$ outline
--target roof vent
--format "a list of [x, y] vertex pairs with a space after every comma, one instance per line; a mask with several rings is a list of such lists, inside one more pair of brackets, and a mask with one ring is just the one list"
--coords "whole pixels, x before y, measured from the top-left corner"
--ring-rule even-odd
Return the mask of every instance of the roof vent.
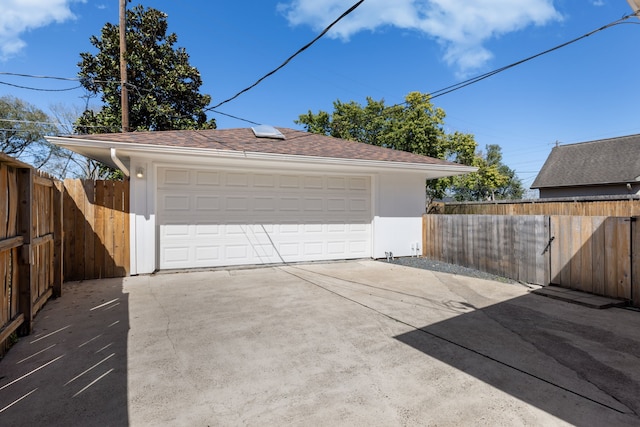
[[257, 138], [263, 138], [280, 139], [284, 140], [285, 136], [278, 130], [274, 127], [269, 125], [259, 125], [251, 128]]

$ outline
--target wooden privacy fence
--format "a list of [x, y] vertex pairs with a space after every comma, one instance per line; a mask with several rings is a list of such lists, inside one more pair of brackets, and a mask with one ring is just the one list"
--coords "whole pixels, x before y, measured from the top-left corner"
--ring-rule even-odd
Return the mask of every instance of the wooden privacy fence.
[[34, 316], [51, 296], [61, 296], [63, 281], [126, 276], [129, 271], [129, 191], [128, 182], [67, 180], [63, 183], [36, 171], [30, 166], [0, 153], [0, 355], [7, 349], [12, 335], [16, 332], [26, 335], [32, 332]]
[[36, 171], [28, 165], [0, 153], [0, 351], [4, 352], [9, 338], [16, 331], [26, 334], [31, 333], [33, 317], [49, 298], [53, 295], [59, 296], [62, 291], [62, 210], [61, 187], [57, 181]]
[[423, 255], [430, 258], [465, 266], [520, 281], [544, 285], [548, 284], [548, 267], [549, 259], [545, 251], [549, 239], [548, 216], [502, 216], [480, 215], [423, 215]]
[[64, 180], [64, 228], [65, 232], [64, 251], [65, 280], [83, 280], [127, 276], [129, 271], [129, 183], [125, 181], [114, 181], [72, 180]]
[[640, 223], [633, 217], [525, 216], [482, 215], [423, 215], [423, 255], [430, 258], [465, 266], [520, 281], [542, 285], [552, 284], [567, 288], [630, 301], [634, 306], [640, 306]]
[[551, 218], [551, 234], [554, 238], [550, 255], [550, 283], [573, 289], [610, 297], [632, 300], [635, 306], [640, 306], [640, 273], [638, 264], [640, 260], [640, 224], [632, 217], [577, 217], [561, 216]]
[[640, 200], [639, 196], [617, 198], [610, 196], [600, 196], [602, 197], [557, 199], [549, 200], [542, 199], [532, 200], [509, 201], [442, 203], [433, 206], [434, 213], [447, 214], [503, 215], [561, 215], [584, 216], [610, 216], [625, 217], [640, 216]]

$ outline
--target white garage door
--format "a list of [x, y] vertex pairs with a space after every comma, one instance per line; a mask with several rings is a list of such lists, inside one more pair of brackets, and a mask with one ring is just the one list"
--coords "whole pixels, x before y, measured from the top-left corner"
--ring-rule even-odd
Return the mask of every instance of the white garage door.
[[214, 170], [202, 170], [164, 167], [158, 169], [158, 214], [160, 254], [160, 269], [166, 269], [323, 260], [371, 257], [371, 181], [367, 176], [298, 175], [251, 173]]

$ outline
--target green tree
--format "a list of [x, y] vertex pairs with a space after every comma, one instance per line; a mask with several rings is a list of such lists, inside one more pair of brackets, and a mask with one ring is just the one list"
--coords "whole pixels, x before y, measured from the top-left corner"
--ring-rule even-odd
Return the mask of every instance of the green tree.
[[[208, 120], [204, 109], [210, 102], [210, 96], [198, 93], [202, 82], [199, 71], [189, 63], [189, 56], [184, 48], [174, 48], [178, 36], [174, 33], [167, 34], [167, 15], [158, 10], [138, 5], [126, 11], [126, 44], [127, 74], [130, 112], [129, 117], [131, 130], [148, 130], [157, 131], [166, 130], [215, 128], [215, 120]], [[92, 36], [89, 41], [98, 51], [95, 55], [88, 52], [81, 53], [79, 77], [84, 88], [93, 96], [100, 95], [103, 105], [97, 112], [87, 108], [76, 122], [76, 129], [81, 133], [107, 133], [121, 131], [121, 108], [119, 26], [107, 22], [102, 29], [100, 37]]]
[[[316, 113], [310, 111], [298, 118], [295, 123], [303, 125], [307, 131], [394, 149], [401, 150], [451, 161], [467, 165], [473, 164], [477, 145], [472, 134], [457, 133], [447, 134], [444, 129], [445, 111], [432, 105], [429, 95], [418, 92], [410, 92], [405, 99], [405, 103], [400, 105], [386, 106], [383, 100], [377, 102], [368, 96], [365, 107], [355, 102], [344, 103], [338, 100], [333, 103], [334, 111], [330, 113], [323, 111]], [[444, 197], [454, 181], [450, 178], [427, 181], [427, 195], [429, 199]]]
[[34, 158], [36, 162], [43, 162], [53, 148], [44, 138], [45, 135], [56, 134], [57, 128], [46, 113], [34, 106], [20, 99], [10, 96], [2, 96], [0, 100], [0, 149], [5, 153], [14, 157], [23, 158], [28, 156]]
[[70, 152], [47, 142], [44, 137], [48, 135], [56, 135], [60, 130], [51, 117], [37, 107], [22, 100], [11, 96], [2, 96], [0, 100], [0, 150], [5, 153], [59, 178], [65, 177]]
[[524, 191], [521, 180], [517, 176], [514, 171], [502, 162], [501, 146], [494, 144], [486, 145], [486, 153], [477, 153], [473, 162], [473, 165], [479, 168], [478, 172], [452, 178], [452, 185], [450, 191], [456, 200], [478, 201], [487, 200], [514, 199], [519, 199], [523, 197]]

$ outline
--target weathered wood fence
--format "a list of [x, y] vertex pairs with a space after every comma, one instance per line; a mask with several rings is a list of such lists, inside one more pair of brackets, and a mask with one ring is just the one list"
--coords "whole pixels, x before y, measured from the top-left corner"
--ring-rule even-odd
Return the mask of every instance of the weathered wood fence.
[[60, 183], [51, 178], [39, 173], [28, 165], [0, 153], [0, 339], [0, 353], [5, 351], [9, 337], [16, 331], [25, 334], [31, 333], [33, 317], [52, 295], [60, 296], [62, 289], [62, 204]]
[[542, 285], [551, 284], [605, 296], [628, 300], [636, 306], [640, 306], [640, 224], [632, 217], [558, 216], [451, 215], [423, 215], [423, 255], [430, 258], [470, 267], [516, 280]]
[[505, 215], [561, 215], [584, 216], [609, 216], [626, 217], [640, 216], [640, 197], [636, 196], [617, 197], [613, 196], [599, 196], [601, 197], [579, 198], [551, 199], [521, 200], [517, 201], [510, 200], [487, 202], [462, 202], [458, 203], [450, 202], [437, 204], [431, 207], [434, 213], [445, 214]]
[[549, 222], [547, 216], [502, 216], [480, 215], [423, 215], [423, 255], [430, 258], [468, 267], [525, 282], [544, 285], [548, 284], [549, 276], [548, 267], [549, 259], [545, 251], [549, 238]]
[[64, 281], [126, 276], [129, 271], [129, 197], [128, 182], [67, 180], [63, 183], [38, 172], [30, 166], [0, 153], [0, 355], [8, 348], [10, 337], [17, 332], [24, 335], [31, 333], [35, 315], [50, 297], [61, 295]]

